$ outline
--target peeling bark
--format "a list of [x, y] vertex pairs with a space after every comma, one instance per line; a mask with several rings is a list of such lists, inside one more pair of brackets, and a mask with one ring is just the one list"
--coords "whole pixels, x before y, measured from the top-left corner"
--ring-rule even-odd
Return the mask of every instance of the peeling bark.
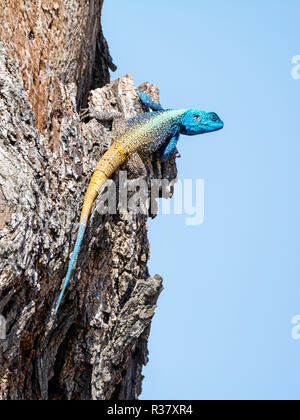
[[[17, 1], [6, 0], [0, 9], [1, 36], [0, 41], [0, 312], [7, 320], [7, 338], [0, 341], [0, 399], [67, 399], [71, 400], [108, 399], [136, 399], [141, 392], [142, 366], [147, 363], [147, 342], [157, 300], [162, 288], [161, 276], [150, 277], [148, 272], [149, 244], [147, 238], [147, 215], [126, 213], [101, 216], [99, 200], [94, 205], [75, 271], [57, 318], [53, 318], [53, 310], [74, 244], [83, 197], [91, 175], [100, 157], [112, 142], [116, 133], [115, 124], [101, 124], [94, 119], [82, 123], [77, 112], [88, 103], [99, 111], [108, 110], [118, 111], [127, 118], [142, 111], [131, 76], [125, 76], [109, 84], [108, 67], [114, 68], [100, 25], [102, 1], [96, 0]], [[154, 178], [175, 179], [177, 174], [174, 160], [164, 165], [155, 157], [147, 159], [148, 183]], [[146, 83], [140, 87], [158, 101], [157, 87]]]

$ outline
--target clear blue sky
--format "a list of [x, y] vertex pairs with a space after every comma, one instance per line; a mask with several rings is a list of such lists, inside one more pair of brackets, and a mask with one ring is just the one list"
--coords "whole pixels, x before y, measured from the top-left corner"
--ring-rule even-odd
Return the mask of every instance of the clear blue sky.
[[194, 107], [217, 112], [226, 124], [223, 131], [193, 138], [182, 136], [178, 147], [182, 157], [178, 160], [179, 178], [205, 179], [205, 222], [200, 226], [185, 226], [185, 216], [160, 216], [150, 223], [149, 237], [152, 250], [150, 264], [150, 274], [160, 273], [164, 279], [164, 287], [152, 326], [150, 340], [150, 362], [144, 370], [145, 377], [141, 399], [300, 399], [300, 342], [291, 339], [292, 317], [300, 313], [300, 144], [300, 81], [291, 77], [292, 57], [300, 54], [300, 0], [187, 0], [129, 0], [105, 0], [103, 14], [103, 27], [118, 71], [111, 75], [113, 79], [128, 73], [134, 77], [137, 86], [144, 81], [156, 83], [160, 89], [162, 106], [177, 109]]

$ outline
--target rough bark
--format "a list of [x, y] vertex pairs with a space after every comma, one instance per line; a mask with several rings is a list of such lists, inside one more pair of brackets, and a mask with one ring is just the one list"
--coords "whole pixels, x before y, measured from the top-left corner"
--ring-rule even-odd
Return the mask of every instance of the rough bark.
[[[74, 244], [83, 197], [93, 169], [101, 155], [110, 146], [115, 134], [114, 124], [100, 124], [94, 118], [81, 123], [78, 112], [87, 103], [101, 111], [110, 110], [118, 111], [128, 118], [142, 111], [130, 75], [109, 84], [108, 67], [114, 68], [100, 25], [102, 0], [40, 0], [34, 1], [1, 0], [0, 21], [1, 26], [0, 55], [0, 312], [7, 320], [7, 335], [5, 340], [0, 339], [0, 399], [135, 399], [141, 393], [142, 367], [147, 361], [147, 343], [151, 321], [162, 286], [162, 280], [159, 276], [149, 277], [147, 266], [149, 247], [147, 236], [147, 215], [134, 215], [129, 212], [104, 215], [100, 215], [99, 202], [95, 203], [74, 274], [57, 318], [52, 313]], [[152, 178], [176, 179], [176, 167], [174, 162], [162, 165], [155, 156], [147, 160], [148, 184]], [[139, 88], [150, 93], [153, 99], [159, 99], [156, 86], [145, 83]]]

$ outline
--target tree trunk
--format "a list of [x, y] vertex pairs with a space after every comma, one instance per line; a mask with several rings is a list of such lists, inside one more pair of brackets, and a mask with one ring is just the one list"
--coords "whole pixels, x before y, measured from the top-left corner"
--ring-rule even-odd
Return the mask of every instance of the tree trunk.
[[[0, 327], [6, 319], [6, 339], [0, 334], [0, 399], [66, 399], [70, 400], [109, 399], [136, 399], [141, 392], [142, 367], [147, 361], [147, 343], [151, 321], [162, 286], [162, 280], [159, 276], [149, 277], [147, 266], [149, 247], [147, 236], [147, 214], [132, 215], [130, 211], [102, 216], [98, 200], [94, 205], [75, 270], [58, 315], [54, 316], [53, 311], [74, 245], [83, 198], [90, 178], [98, 160], [114, 139], [115, 124], [100, 123], [95, 119], [80, 120], [78, 112], [88, 104], [99, 110], [118, 111], [126, 117], [130, 117], [142, 111], [131, 76], [126, 76], [109, 84], [109, 68], [114, 68], [100, 25], [102, 0], [38, 0], [34, 1], [0, 0], [1, 38], [0, 43]], [[147, 161], [148, 184], [152, 178], [176, 179], [176, 163], [161, 164], [155, 156]], [[157, 87], [145, 83], [139, 88], [146, 91], [158, 101]]]

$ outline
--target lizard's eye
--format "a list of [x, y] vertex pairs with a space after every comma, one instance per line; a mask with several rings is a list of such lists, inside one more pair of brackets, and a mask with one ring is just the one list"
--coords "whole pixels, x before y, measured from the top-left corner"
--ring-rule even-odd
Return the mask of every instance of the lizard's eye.
[[213, 122], [214, 121], [217, 121], [218, 118], [216, 114], [213, 114], [211, 118]]
[[200, 118], [199, 115], [195, 115], [194, 118], [195, 119], [199, 121]]

